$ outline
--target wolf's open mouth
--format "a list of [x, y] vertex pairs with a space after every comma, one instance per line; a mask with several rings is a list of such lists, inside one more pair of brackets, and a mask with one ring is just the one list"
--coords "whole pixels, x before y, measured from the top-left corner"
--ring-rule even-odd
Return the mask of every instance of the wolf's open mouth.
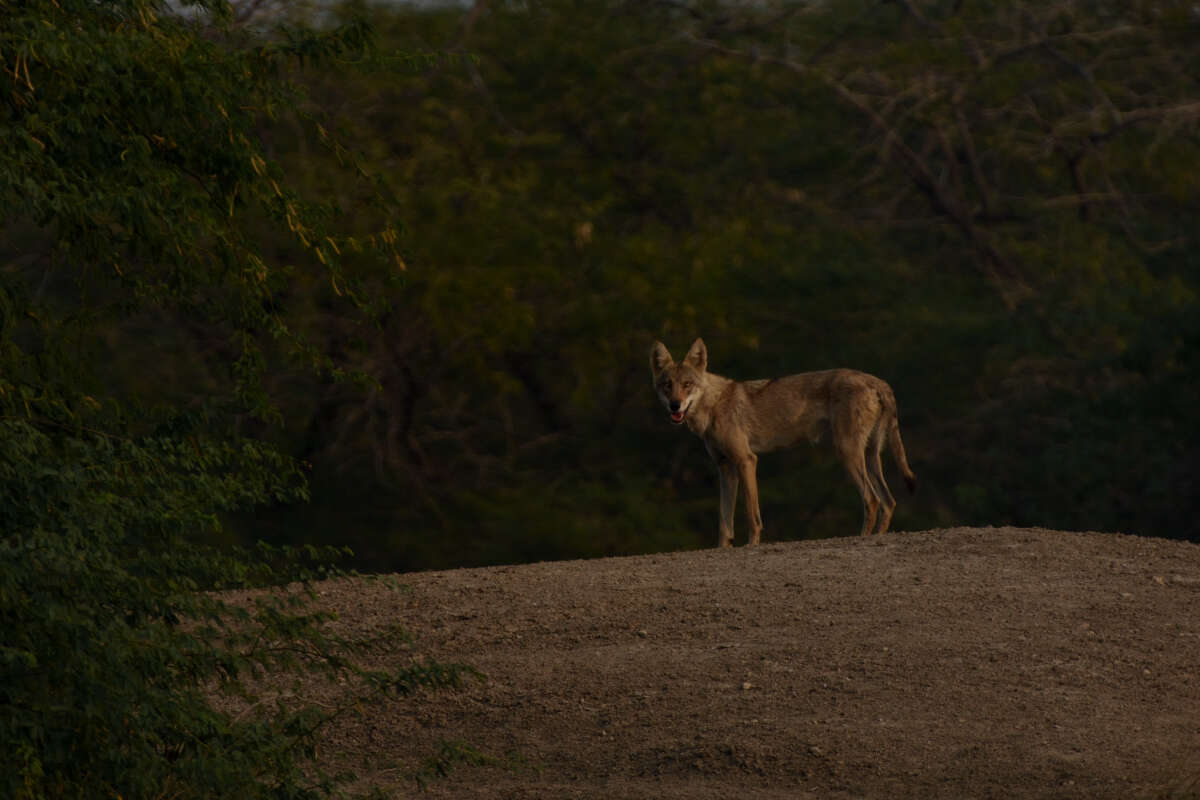
[[676, 412], [670, 412], [670, 418], [674, 424], [682, 424], [684, 416], [684, 411], [678, 411]]

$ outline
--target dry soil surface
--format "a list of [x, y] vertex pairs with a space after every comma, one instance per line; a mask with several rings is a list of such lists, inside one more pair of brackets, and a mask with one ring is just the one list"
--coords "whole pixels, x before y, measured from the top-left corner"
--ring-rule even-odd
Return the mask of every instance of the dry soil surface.
[[[438, 659], [474, 664], [487, 678], [444, 693], [383, 700], [331, 730], [322, 748], [327, 759], [403, 796], [418, 794], [411, 775], [443, 740], [464, 740], [505, 763], [460, 767], [428, 786], [428, 797], [513, 798], [1200, 798], [1200, 545], [1118, 535], [999, 528], [947, 530], [648, 556], [401, 575], [403, 592], [356, 580], [321, 584], [321, 598], [357, 630], [368, 631], [399, 619], [417, 636], [416, 650]], [[413, 652], [398, 643], [375, 654], [381, 663], [402, 664]]]

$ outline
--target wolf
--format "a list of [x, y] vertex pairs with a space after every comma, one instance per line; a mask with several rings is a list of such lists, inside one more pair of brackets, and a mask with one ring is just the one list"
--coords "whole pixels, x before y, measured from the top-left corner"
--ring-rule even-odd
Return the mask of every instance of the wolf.
[[654, 386], [674, 425], [684, 424], [701, 439], [718, 468], [720, 488], [719, 547], [731, 547], [734, 533], [733, 517], [740, 483], [751, 529], [748, 544], [759, 544], [763, 527], [759, 505], [756, 467], [758, 454], [797, 445], [806, 440], [816, 443], [827, 428], [834, 448], [862, 497], [864, 516], [861, 535], [886, 533], [897, 504], [884, 479], [880, 455], [886, 441], [911, 493], [918, 482], [908, 464], [899, 429], [897, 406], [891, 386], [879, 378], [850, 368], [801, 373], [775, 379], [736, 381], [707, 372], [708, 356], [704, 341], [697, 337], [681, 363], [675, 363], [666, 347], [656, 340], [649, 355]]

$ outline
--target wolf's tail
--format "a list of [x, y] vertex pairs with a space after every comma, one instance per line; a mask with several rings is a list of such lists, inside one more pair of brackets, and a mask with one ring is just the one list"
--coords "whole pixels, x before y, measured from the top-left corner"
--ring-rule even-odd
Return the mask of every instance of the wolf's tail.
[[897, 405], [894, 396], [889, 388], [884, 399], [891, 418], [888, 430], [888, 443], [897, 465], [901, 471], [910, 493], [915, 493], [918, 485], [917, 478], [907, 463], [906, 453], [899, 429]]
[[917, 478], [907, 463], [906, 454], [899, 430], [898, 420], [893, 416], [889, 432], [889, 444], [894, 458], [902, 473], [907, 486], [910, 493], [915, 493], [918, 485]]

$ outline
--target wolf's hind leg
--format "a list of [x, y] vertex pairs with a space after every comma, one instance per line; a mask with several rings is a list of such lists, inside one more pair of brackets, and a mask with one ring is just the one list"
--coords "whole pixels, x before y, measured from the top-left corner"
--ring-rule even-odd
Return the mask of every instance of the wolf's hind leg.
[[874, 532], [880, 500], [868, 472], [865, 454], [873, 428], [871, 420], [878, 415], [878, 407], [866, 402], [850, 402], [831, 415], [830, 424], [835, 449], [852, 481], [859, 491], [863, 505], [863, 526], [859, 534], [866, 536]]
[[886, 438], [888, 423], [882, 420], [872, 435], [866, 456], [866, 463], [872, 488], [880, 504], [874, 533], [885, 534], [889, 528], [891, 519], [897, 504], [895, 499], [886, 482], [883, 471], [881, 459], [881, 454]]

